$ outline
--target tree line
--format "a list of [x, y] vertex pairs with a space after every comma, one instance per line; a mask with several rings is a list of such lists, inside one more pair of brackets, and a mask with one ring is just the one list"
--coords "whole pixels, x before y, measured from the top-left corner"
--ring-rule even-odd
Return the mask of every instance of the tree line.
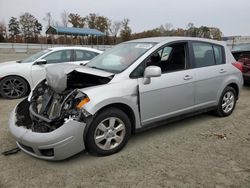
[[[180, 28], [175, 29], [171, 23], [165, 23], [165, 24], [153, 29], [137, 33], [133, 33], [130, 24], [130, 20], [127, 18], [117, 21], [113, 21], [107, 17], [93, 13], [91, 13], [85, 16], [82, 16], [76, 13], [69, 13], [65, 11], [61, 13], [61, 22], [54, 20], [52, 15], [49, 11], [43, 19], [46, 23], [45, 27], [39, 22], [37, 18], [31, 14], [27, 12], [18, 17], [10, 17], [7, 27], [4, 22], [0, 22], [0, 42], [13, 42], [36, 43], [60, 43], [58, 44], [67, 43], [82, 44], [82, 37], [78, 36], [68, 37], [70, 36], [57, 36], [57, 37], [50, 35], [46, 37], [40, 34], [43, 28], [47, 29], [51, 26], [55, 26], [85, 28], [97, 29], [106, 35], [100, 39], [96, 37], [91, 38], [91, 43], [94, 44], [101, 40], [103, 44], [115, 44], [133, 39], [149, 37], [168, 36], [181, 36], [198, 37], [215, 39], [220, 40], [222, 36], [222, 33], [219, 28], [203, 26], [197, 27], [192, 23], [187, 24], [186, 29]], [[84, 40], [87, 38], [85, 36]], [[50, 39], [48, 42], [48, 38]]]

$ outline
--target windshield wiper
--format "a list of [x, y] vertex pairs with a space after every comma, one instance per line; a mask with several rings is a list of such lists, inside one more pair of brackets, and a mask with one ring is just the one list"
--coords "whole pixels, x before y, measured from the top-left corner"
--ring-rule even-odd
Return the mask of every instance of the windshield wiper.
[[87, 66], [90, 68], [98, 69], [99, 70], [105, 71], [108, 72], [106, 71], [108, 70], [104, 69], [94, 66]]
[[110, 70], [104, 69], [94, 66], [87, 66], [87, 67], [96, 69], [101, 70], [107, 72], [117, 74], [115, 73], [119, 73], [119, 71], [114, 70]]

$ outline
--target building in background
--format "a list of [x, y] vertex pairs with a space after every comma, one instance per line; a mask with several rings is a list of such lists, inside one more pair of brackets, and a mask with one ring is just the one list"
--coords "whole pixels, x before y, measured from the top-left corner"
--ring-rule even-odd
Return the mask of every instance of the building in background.
[[250, 36], [229, 36], [227, 37], [223, 37], [222, 40], [223, 40], [227, 43], [228, 47], [232, 50], [250, 50]]

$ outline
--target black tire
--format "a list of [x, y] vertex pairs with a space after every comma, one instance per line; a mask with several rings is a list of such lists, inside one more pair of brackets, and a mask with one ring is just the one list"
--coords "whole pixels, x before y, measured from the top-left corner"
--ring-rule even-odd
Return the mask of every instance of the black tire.
[[[93, 154], [100, 156], [104, 156], [113, 154], [119, 152], [127, 143], [131, 134], [131, 123], [128, 117], [124, 112], [119, 109], [115, 108], [109, 108], [100, 112], [94, 119], [89, 128], [86, 139], [86, 143], [85, 143], [88, 151]], [[114, 119], [115, 121], [114, 126], [112, 126], [118, 129], [118, 125], [124, 127], [124, 129], [119, 132], [120, 131], [115, 130], [113, 131], [118, 131], [112, 135], [108, 135], [110, 130], [110, 119]], [[114, 136], [118, 136], [123, 137], [120, 142], [120, 144], [116, 143], [116, 138], [115, 140]], [[103, 147], [107, 144], [108, 140], [112, 140], [109, 143], [110, 143], [110, 147], [115, 147], [106, 149], [102, 148]], [[101, 126], [102, 128], [101, 123], [103, 123], [107, 129], [106, 131], [102, 131], [100, 128]], [[98, 135], [100, 137], [104, 137], [103, 141], [98, 142], [97, 139]], [[109, 122], [108, 126], [107, 122]], [[123, 132], [125, 129], [125, 133]], [[107, 137], [110, 136], [110, 138]]]
[[27, 95], [28, 94], [29, 88], [27, 82], [22, 78], [18, 76], [10, 76], [3, 78], [0, 82], [0, 93], [2, 97], [10, 99], [14, 99], [21, 98]]
[[[217, 107], [217, 110], [215, 111], [217, 115], [221, 117], [225, 117], [231, 115], [234, 109], [236, 104], [237, 96], [235, 89], [229, 86], [227, 86], [222, 93], [222, 95], [221, 95], [219, 103]], [[230, 109], [229, 107], [227, 111], [225, 106], [223, 109], [223, 104], [227, 105], [227, 102], [226, 102], [224, 97], [231, 94], [233, 98], [232, 97], [231, 103], [229, 102], [231, 101], [228, 101], [228, 107], [229, 105]], [[230, 104], [233, 106], [230, 107]]]

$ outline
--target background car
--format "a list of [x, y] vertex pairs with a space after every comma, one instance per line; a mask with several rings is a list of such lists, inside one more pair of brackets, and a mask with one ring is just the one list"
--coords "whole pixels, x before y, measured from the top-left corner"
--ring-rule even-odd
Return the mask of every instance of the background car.
[[236, 51], [232, 51], [233, 56], [234, 56], [237, 61], [242, 63], [242, 69], [244, 81], [245, 84], [250, 84], [250, 50], [234, 50]]
[[2, 63], [0, 65], [0, 95], [6, 98], [12, 99], [24, 97], [33, 87], [39, 81], [44, 78], [46, 73], [44, 69], [51, 65], [60, 64], [68, 64], [83, 65], [96, 56], [103, 52], [92, 48], [80, 47], [53, 47], [55, 48], [50, 48], [39, 52], [31, 56], [24, 60], [20, 61], [14, 61]]

